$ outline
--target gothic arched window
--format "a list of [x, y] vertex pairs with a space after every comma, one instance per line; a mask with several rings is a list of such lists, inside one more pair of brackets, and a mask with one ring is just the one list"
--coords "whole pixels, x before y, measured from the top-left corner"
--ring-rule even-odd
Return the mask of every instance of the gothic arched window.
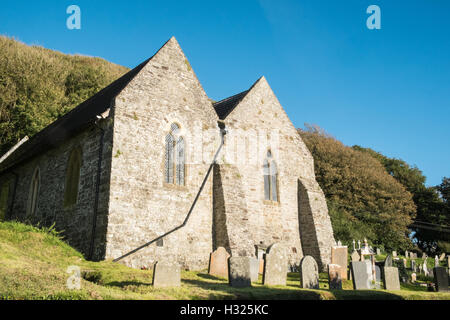
[[78, 196], [79, 181], [80, 177], [80, 173], [82, 158], [82, 151], [80, 147], [76, 147], [78, 148], [73, 149], [69, 157], [66, 175], [65, 185], [64, 200], [64, 207], [67, 207], [76, 204]]
[[37, 206], [38, 194], [40, 186], [40, 172], [39, 168], [36, 168], [32, 177], [29, 194], [28, 200], [27, 213], [28, 216], [34, 216], [36, 212]]
[[166, 135], [165, 142], [165, 182], [171, 184], [181, 185], [185, 185], [185, 141], [183, 137], [179, 135], [180, 127], [175, 123], [171, 125], [171, 131]]
[[263, 167], [264, 177], [264, 190], [265, 200], [268, 200], [278, 202], [278, 175], [277, 166], [275, 161], [272, 156], [270, 149], [267, 153], [267, 157], [264, 161]]

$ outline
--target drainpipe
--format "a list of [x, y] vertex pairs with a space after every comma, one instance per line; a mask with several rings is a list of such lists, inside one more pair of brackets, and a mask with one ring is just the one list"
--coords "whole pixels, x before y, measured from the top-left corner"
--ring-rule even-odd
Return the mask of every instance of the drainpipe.
[[100, 120], [106, 119], [103, 115], [97, 115], [97, 120], [95, 121], [95, 125], [100, 131], [100, 135], [99, 150], [97, 170], [96, 185], [93, 218], [92, 222], [91, 239], [88, 260], [92, 260], [94, 252], [95, 236], [97, 220], [98, 209], [99, 199], [99, 192], [101, 173], [101, 166], [103, 157], [104, 137], [105, 131], [99, 124]]
[[174, 232], [180, 229], [186, 225], [193, 210], [195, 206], [204, 187], [216, 161], [219, 154], [224, 144], [224, 138], [227, 132], [225, 124], [222, 120], [218, 121], [218, 125], [220, 129], [221, 139], [221, 143], [216, 153], [203, 181], [197, 194], [191, 206], [183, 223], [180, 225], [160, 236], [121, 256], [113, 260], [114, 263], [144, 248]]

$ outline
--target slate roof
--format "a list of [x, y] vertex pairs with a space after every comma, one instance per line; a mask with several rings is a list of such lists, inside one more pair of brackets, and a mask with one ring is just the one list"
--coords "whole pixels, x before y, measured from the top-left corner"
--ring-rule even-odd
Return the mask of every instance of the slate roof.
[[219, 119], [224, 120], [235, 108], [253, 88], [263, 77], [261, 77], [247, 90], [227, 98], [217, 102], [213, 104], [214, 107], [216, 112], [219, 117]]
[[219, 117], [219, 119], [224, 120], [232, 110], [236, 107], [249, 91], [250, 90], [247, 90], [227, 98], [213, 104], [214, 107], [216, 112]]
[[0, 164], [0, 174], [8, 169], [40, 153], [56, 146], [63, 141], [80, 132], [91, 124], [97, 120], [97, 116], [103, 113], [110, 107], [113, 100], [144, 67], [150, 60], [151, 58], [145, 61], [85, 101], [70, 111], [62, 117], [55, 121], [39, 132], [26, 142], [24, 143]]

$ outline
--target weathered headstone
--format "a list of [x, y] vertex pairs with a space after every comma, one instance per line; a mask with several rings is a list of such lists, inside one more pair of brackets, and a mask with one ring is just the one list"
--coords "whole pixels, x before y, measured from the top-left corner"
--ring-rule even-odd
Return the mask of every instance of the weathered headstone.
[[398, 268], [394, 267], [384, 267], [384, 286], [386, 290], [400, 290], [400, 284], [399, 277]]
[[153, 287], [179, 287], [181, 284], [181, 271], [180, 266], [176, 263], [165, 261], [159, 261], [154, 264], [153, 273]]
[[422, 255], [422, 259], [425, 259], [427, 257], [426, 253], [423, 253]]
[[301, 259], [299, 270], [300, 270], [300, 274], [301, 288], [314, 289], [319, 289], [319, 271], [317, 263], [312, 256], [306, 256]]
[[381, 282], [382, 280], [381, 272], [381, 268], [377, 265], [375, 267], [376, 282]]
[[423, 270], [423, 267], [420, 263], [419, 268], [419, 270], [420, 274], [421, 274]]
[[439, 261], [444, 261], [446, 254], [444, 253], [443, 252], [439, 258]]
[[353, 286], [355, 290], [362, 290], [373, 289], [372, 282], [371, 262], [368, 260], [364, 260], [366, 261], [361, 261], [351, 262], [351, 267]]
[[229, 281], [229, 285], [233, 287], [251, 287], [251, 263], [250, 261], [251, 257], [242, 257], [236, 256], [238, 257], [230, 257], [228, 260], [228, 267], [229, 273], [228, 277]]
[[226, 278], [228, 277], [228, 259], [230, 255], [226, 250], [225, 248], [221, 247], [219, 247], [219, 248], [210, 254], [210, 258], [209, 267], [208, 273], [213, 276], [216, 276]]
[[395, 258], [397, 257], [397, 252], [396, 251], [392, 251], [392, 257]]
[[418, 271], [415, 269], [417, 269], [416, 265], [416, 261], [415, 260], [411, 260], [411, 270], [414, 272]]
[[407, 260], [408, 259], [404, 258], [402, 260], [404, 268], [407, 268]]
[[264, 256], [265, 263], [264, 261], [263, 285], [286, 285], [287, 275], [287, 270], [288, 260], [287, 253], [285, 249], [281, 244], [275, 243], [268, 248], [267, 252]]
[[256, 246], [256, 255], [259, 262], [259, 274], [263, 274], [264, 270], [264, 258], [265, 250], [258, 246]]
[[376, 248], [376, 253], [377, 255], [381, 255], [381, 252], [380, 248]]
[[329, 264], [328, 267], [328, 277], [329, 289], [332, 290], [341, 290], [342, 288], [342, 281], [341, 277], [342, 271], [341, 272], [342, 267], [340, 265], [336, 264]]
[[353, 251], [351, 255], [351, 261], [357, 262], [355, 261], [360, 261], [360, 257], [361, 258], [358, 252], [357, 251]]
[[442, 292], [446, 292], [449, 291], [449, 276], [446, 271], [447, 270], [443, 267], [438, 267], [440, 266], [433, 268], [434, 277], [434, 281], [436, 289], [436, 291]]
[[409, 253], [407, 249], [405, 252], [405, 257], [408, 258], [409, 257]]
[[422, 269], [425, 275], [428, 276], [429, 274], [427, 266], [427, 258], [425, 258], [422, 265]]
[[411, 283], [415, 283], [417, 281], [417, 277], [416, 273], [412, 273], [411, 276]]
[[259, 277], [259, 268], [260, 264], [258, 259], [256, 258], [250, 258], [250, 267], [251, 277], [251, 281], [254, 282], [258, 281]]
[[331, 250], [331, 264], [336, 264], [340, 266], [341, 266], [340, 273], [341, 271], [341, 280], [347, 280], [347, 273], [348, 253], [348, 247], [346, 246], [339, 246], [337, 247], [332, 247]]
[[392, 257], [391, 255], [387, 255], [385, 259], [384, 266], [385, 267], [391, 267], [393, 266], [393, 262]]
[[436, 254], [435, 257], [435, 267], [439, 266], [439, 258]]

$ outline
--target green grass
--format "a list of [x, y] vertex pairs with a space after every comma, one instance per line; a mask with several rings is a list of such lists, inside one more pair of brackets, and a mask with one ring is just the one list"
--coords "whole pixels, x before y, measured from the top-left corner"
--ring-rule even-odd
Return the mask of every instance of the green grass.
[[[329, 291], [325, 273], [320, 275], [320, 290], [308, 290], [300, 288], [298, 274], [289, 272], [286, 286], [262, 286], [260, 277], [258, 282], [252, 284], [252, 288], [230, 288], [226, 280], [208, 275], [206, 271], [199, 272], [189, 271], [182, 271], [182, 285], [178, 288], [152, 288], [152, 271], [133, 269], [111, 261], [94, 262], [86, 261], [81, 254], [60, 239], [58, 233], [50, 228], [38, 228], [15, 222], [1, 222], [0, 227], [0, 299], [144, 299], [304, 299], [315, 300], [354, 299], [450, 299], [450, 294], [427, 292], [425, 287], [405, 285], [400, 292], [388, 292], [384, 290], [372, 290], [354, 291], [350, 280], [343, 283], [344, 290]], [[71, 265], [80, 266], [83, 276], [80, 290], [69, 290], [65, 284], [70, 275], [65, 271]]]

